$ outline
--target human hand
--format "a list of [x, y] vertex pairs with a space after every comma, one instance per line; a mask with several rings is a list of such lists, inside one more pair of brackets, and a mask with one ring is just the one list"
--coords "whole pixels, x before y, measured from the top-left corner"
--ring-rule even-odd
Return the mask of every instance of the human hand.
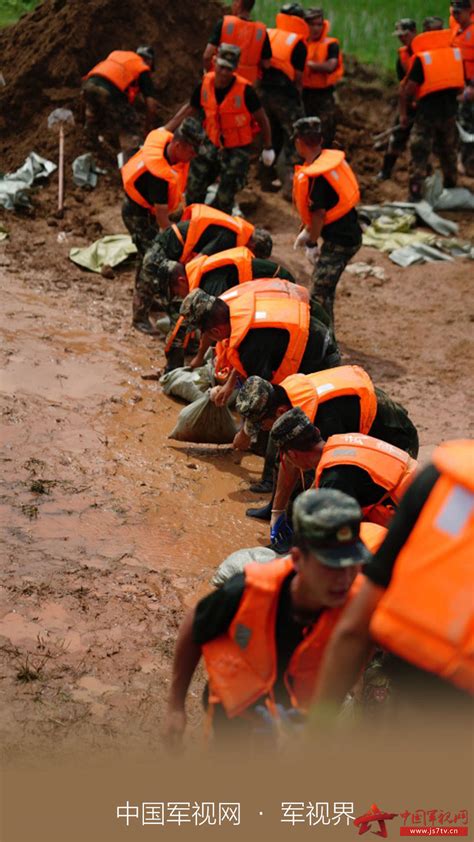
[[310, 235], [309, 231], [304, 227], [300, 232], [296, 238], [294, 242], [293, 249], [296, 250], [299, 248], [304, 248], [309, 240], [310, 242]]
[[267, 167], [271, 167], [274, 163], [276, 158], [276, 152], [271, 148], [269, 149], [263, 149], [261, 156], [262, 163]]
[[251, 437], [246, 434], [243, 428], [238, 431], [233, 440], [233, 448], [237, 450], [246, 451], [249, 449], [251, 442]]
[[187, 722], [186, 715], [184, 709], [169, 708], [165, 717], [162, 730], [162, 740], [169, 750], [179, 750], [182, 746], [183, 737]]
[[308, 260], [312, 266], [315, 266], [317, 262], [320, 255], [320, 249], [317, 244], [313, 246], [305, 245], [305, 255]]

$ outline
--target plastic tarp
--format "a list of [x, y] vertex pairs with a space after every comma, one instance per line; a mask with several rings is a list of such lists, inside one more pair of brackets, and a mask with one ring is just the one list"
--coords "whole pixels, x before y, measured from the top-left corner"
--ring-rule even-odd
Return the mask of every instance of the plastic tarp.
[[0, 224], [0, 241], [7, 239], [9, 235], [8, 231], [4, 226]]
[[421, 243], [428, 244], [433, 244], [436, 240], [436, 236], [428, 232], [420, 231], [415, 231], [407, 233], [397, 232], [390, 233], [386, 231], [378, 232], [372, 225], [363, 233], [363, 245], [374, 247], [384, 252], [390, 253], [395, 250]]
[[236, 551], [231, 554], [220, 564], [211, 580], [211, 584], [217, 587], [221, 587], [231, 578], [235, 575], [242, 572], [247, 564], [254, 562], [261, 564], [266, 564], [279, 557], [275, 551], [266, 547], [256, 547]]
[[442, 179], [440, 173], [437, 172], [425, 180], [424, 193], [424, 198], [431, 206], [437, 210], [474, 210], [474, 193], [466, 188], [460, 188], [456, 187], [447, 189], [443, 187]]
[[30, 202], [28, 192], [32, 185], [39, 179], [46, 178], [57, 169], [56, 164], [40, 156], [36, 153], [32, 151], [27, 157], [21, 167], [14, 172], [0, 175], [0, 206], [2, 206], [7, 210], [15, 210], [15, 208], [30, 207]]
[[83, 248], [77, 247], [70, 248], [69, 257], [71, 261], [80, 266], [93, 272], [100, 273], [102, 268], [105, 266], [115, 267], [125, 261], [132, 255], [136, 254], [137, 250], [129, 235], [118, 234], [120, 235], [108, 235], [96, 241], [89, 246]]
[[76, 186], [82, 187], [95, 188], [97, 184], [99, 174], [105, 174], [106, 170], [97, 167], [91, 153], [86, 153], [77, 157], [72, 164], [73, 180]]

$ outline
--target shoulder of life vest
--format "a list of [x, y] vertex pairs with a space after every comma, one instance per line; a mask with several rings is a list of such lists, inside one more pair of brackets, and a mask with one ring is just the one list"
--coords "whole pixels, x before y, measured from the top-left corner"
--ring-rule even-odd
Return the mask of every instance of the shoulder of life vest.
[[173, 134], [165, 129], [153, 129], [147, 136], [142, 148], [144, 160], [148, 170], [154, 175], [162, 178], [163, 168], [169, 169], [170, 165], [164, 157], [165, 146], [173, 139]]
[[313, 424], [315, 420], [319, 404], [339, 397], [356, 395], [360, 399], [360, 432], [365, 434], [369, 432], [375, 418], [377, 410], [377, 400], [373, 383], [370, 377], [365, 370], [358, 366], [341, 366], [307, 375], [297, 374], [285, 379], [281, 384], [287, 393], [293, 406], [300, 406]]
[[252, 280], [252, 262], [253, 256], [249, 249], [245, 246], [228, 249], [210, 256], [205, 255], [201, 255], [190, 261], [186, 265], [186, 273], [188, 277], [190, 291], [200, 286], [203, 275], [221, 267], [233, 265], [237, 268], [239, 283], [244, 283]]
[[448, 29], [437, 30], [421, 33], [415, 36], [411, 43], [411, 49], [413, 53], [417, 55], [422, 52], [440, 49], [451, 46], [452, 38], [452, 32]]
[[474, 440], [456, 440], [444, 443], [437, 448], [433, 455], [433, 462], [436, 468], [442, 473], [447, 475], [454, 481], [464, 486], [469, 490], [474, 492]]
[[303, 39], [307, 39], [310, 33], [308, 25], [304, 19], [297, 16], [289, 15], [282, 13], [278, 13], [275, 20], [276, 24], [276, 29], [281, 31], [294, 33], [301, 36]]

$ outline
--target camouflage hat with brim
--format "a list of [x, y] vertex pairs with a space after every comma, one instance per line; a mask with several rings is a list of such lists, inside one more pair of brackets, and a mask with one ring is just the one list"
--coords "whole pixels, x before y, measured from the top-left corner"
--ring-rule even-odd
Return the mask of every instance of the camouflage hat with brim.
[[296, 542], [301, 541], [310, 549], [321, 563], [331, 568], [342, 568], [367, 563], [372, 555], [360, 538], [360, 525], [362, 514], [360, 507], [353, 497], [336, 490], [328, 489], [311, 489], [298, 496], [294, 503], [292, 517]]
[[460, 10], [467, 9], [471, 10], [471, 4], [470, 0], [453, 0], [452, 4], [452, 11], [454, 12]]
[[322, 7], [312, 7], [314, 8], [309, 8], [305, 10], [304, 14], [304, 18], [306, 21], [310, 21], [318, 19], [324, 20], [324, 11]]
[[440, 30], [444, 28], [444, 22], [442, 18], [437, 16], [427, 16], [423, 21], [422, 27], [424, 31], [429, 31]]
[[299, 407], [294, 407], [279, 417], [273, 426], [271, 432], [271, 436], [275, 444], [281, 448], [289, 448], [292, 442], [303, 434], [308, 433], [316, 429], [302, 409]]
[[227, 68], [232, 70], [236, 70], [240, 61], [241, 51], [239, 47], [235, 45], [226, 43], [221, 43], [218, 49], [215, 61], [218, 66]]
[[207, 314], [209, 314], [216, 300], [215, 296], [208, 295], [203, 289], [195, 289], [186, 296], [181, 305], [180, 310], [180, 315], [189, 323], [199, 326]]
[[273, 240], [269, 231], [264, 228], [259, 227], [255, 227], [251, 237], [251, 249], [255, 255], [257, 257], [261, 259], [268, 259], [271, 255], [273, 247]]
[[251, 376], [245, 382], [238, 394], [236, 400], [236, 410], [244, 417], [244, 429], [248, 436], [254, 437], [259, 432], [261, 419], [265, 416], [270, 399], [273, 395], [273, 387], [269, 382], [258, 376]]
[[293, 138], [295, 139], [301, 137], [319, 135], [322, 133], [322, 126], [321, 121], [318, 117], [315, 116], [311, 117], [306, 117], [298, 119], [293, 125]]
[[395, 36], [402, 34], [406, 34], [408, 32], [412, 32], [416, 31], [416, 21], [413, 19], [405, 18], [397, 21], [395, 25], [395, 29], [392, 34]]
[[286, 3], [281, 6], [280, 12], [284, 14], [304, 18], [304, 8], [298, 3]]
[[201, 124], [199, 121], [192, 117], [188, 117], [184, 119], [179, 128], [178, 133], [182, 140], [194, 147], [197, 150], [203, 143], [206, 136]]

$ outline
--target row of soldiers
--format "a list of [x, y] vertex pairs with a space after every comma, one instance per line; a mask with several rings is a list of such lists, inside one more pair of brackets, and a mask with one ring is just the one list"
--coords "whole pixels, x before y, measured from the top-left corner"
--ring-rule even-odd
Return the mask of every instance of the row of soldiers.
[[[139, 251], [134, 317], [135, 327], [153, 333], [150, 313], [156, 302], [167, 309], [173, 325], [167, 343], [168, 369], [184, 363], [185, 352], [194, 354], [191, 365], [200, 365], [208, 349], [215, 345], [215, 376], [220, 382], [211, 391], [211, 400], [223, 407], [233, 398], [243, 424], [233, 443], [238, 450], [253, 448], [265, 455], [264, 474], [253, 490], [270, 495], [270, 503], [247, 514], [270, 522], [270, 546], [278, 558], [266, 564], [250, 564], [203, 600], [185, 617], [178, 636], [165, 727], [166, 738], [172, 743], [181, 739], [186, 723], [185, 700], [199, 658], [204, 657], [208, 681], [206, 700], [216, 734], [257, 735], [300, 720], [315, 699], [338, 706], [372, 656], [374, 642], [385, 651], [383, 677], [397, 675], [394, 691], [420, 686], [420, 695], [446, 699], [463, 711], [468, 694], [474, 692], [470, 601], [465, 598], [469, 546], [474, 528], [473, 442], [457, 442], [438, 447], [430, 467], [417, 472], [418, 434], [406, 410], [375, 385], [366, 370], [341, 363], [334, 326], [335, 287], [344, 268], [362, 244], [356, 207], [360, 197], [357, 179], [342, 151], [328, 147], [319, 116], [298, 116], [286, 130], [298, 158], [292, 170], [292, 194], [300, 222], [294, 246], [303, 248], [313, 268], [310, 292], [272, 258], [271, 234], [223, 208], [227, 169], [233, 179], [232, 161], [251, 146], [253, 129], [257, 124], [263, 137], [262, 165], [271, 168], [275, 158], [272, 124], [258, 93], [238, 71], [243, 51], [231, 39], [241, 15], [226, 16], [208, 44], [203, 61], [214, 63], [188, 101], [165, 127], [150, 131], [141, 149], [127, 160], [122, 171], [126, 199], [122, 213]], [[452, 88], [457, 50], [444, 42], [417, 53], [422, 69], [420, 101], [429, 96], [441, 53], [444, 74]], [[273, 60], [275, 43], [302, 44], [294, 21], [285, 30], [286, 18], [306, 22], [291, 6], [282, 9], [276, 37], [261, 32], [258, 65]], [[211, 205], [194, 195], [193, 168], [201, 187], [219, 179], [217, 193]], [[188, 202], [177, 223], [170, 217], [184, 202]], [[268, 36], [273, 58], [262, 52]], [[85, 84], [95, 86], [97, 67]], [[314, 72], [334, 73], [334, 64]], [[462, 90], [465, 80], [458, 75], [456, 88]], [[444, 570], [448, 562], [452, 575], [447, 582]]]

